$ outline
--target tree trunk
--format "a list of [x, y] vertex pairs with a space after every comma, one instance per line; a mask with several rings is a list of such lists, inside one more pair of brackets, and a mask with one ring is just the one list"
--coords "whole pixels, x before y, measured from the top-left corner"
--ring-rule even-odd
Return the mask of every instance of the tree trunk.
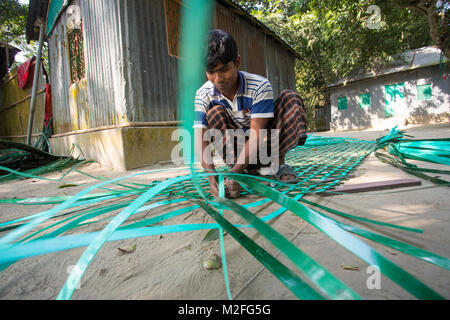
[[448, 27], [448, 17], [445, 8], [441, 7], [439, 11], [437, 7], [436, 8], [437, 0], [429, 2], [425, 0], [392, 0], [394, 4], [398, 7], [403, 8], [410, 8], [416, 10], [420, 12], [427, 17], [429, 23], [430, 29], [430, 34], [431, 38], [436, 45], [441, 49], [445, 57], [450, 61], [450, 45], [449, 41], [450, 35], [450, 31]]

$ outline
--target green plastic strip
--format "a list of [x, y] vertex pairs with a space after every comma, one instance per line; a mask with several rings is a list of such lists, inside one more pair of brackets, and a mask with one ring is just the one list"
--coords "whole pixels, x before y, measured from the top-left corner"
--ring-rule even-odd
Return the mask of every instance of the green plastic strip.
[[[91, 199], [89, 200], [80, 202], [76, 202], [72, 205], [70, 206], [71, 208], [78, 207], [86, 206], [92, 203], [96, 203], [102, 200], [104, 201], [118, 198], [119, 197], [124, 196], [124, 194], [120, 194], [115, 195], [111, 196], [106, 196], [106, 193], [103, 197], [103, 194], [102, 196], [92, 195], [92, 197], [81, 197], [84, 199]], [[37, 213], [29, 216], [8, 221], [1, 223], [0, 222], [0, 227], [2, 227], [10, 225], [40, 217], [44, 216], [47, 212], [40, 212], [42, 213]], [[66, 213], [59, 215], [55, 215], [54, 218], [72, 214], [74, 212], [68, 212], [70, 213]], [[19, 226], [19, 225], [14, 226], [14, 228], [20, 227]], [[71, 197], [67, 197], [66, 202]], [[54, 203], [61, 203], [61, 201], [58, 201]], [[1, 229], [0, 232], [2, 232], [3, 228], [2, 230]]]
[[[232, 300], [232, 297], [229, 282], [228, 271], [228, 267], [226, 257], [226, 252], [224, 242], [223, 228], [221, 226], [219, 229], [219, 234], [221, 253], [222, 266], [223, 270], [227, 294], [229, 300]], [[225, 189], [224, 178], [223, 176], [219, 176], [219, 196], [221, 197], [225, 197]], [[222, 217], [223, 215], [223, 210], [219, 208], [219, 213]]]
[[[57, 238], [45, 239], [37, 240], [13, 246], [3, 250], [0, 259], [0, 264], [8, 263], [22, 259], [76, 248], [88, 246], [100, 233], [100, 231], [96, 232], [73, 235], [68, 235]], [[145, 228], [140, 228], [121, 230], [116, 230], [107, 240], [108, 242], [152, 236], [172, 233], [185, 232], [213, 229], [219, 229], [218, 224], [188, 224], [186, 225], [177, 225], [161, 226]]]
[[[44, 180], [51, 181], [60, 181], [66, 176], [73, 170], [75, 170], [75, 168], [87, 163], [92, 162], [92, 161], [81, 161], [71, 159], [67, 160], [68, 159], [62, 159], [64, 160], [59, 160], [55, 163], [53, 168], [51, 167], [44, 167], [44, 170], [40, 170], [34, 169], [27, 172], [22, 172], [15, 170], [2, 166], [0, 166], [0, 170], [7, 171], [5, 172], [10, 172], [10, 175], [0, 177], [0, 183], [5, 181], [9, 181], [11, 178], [11, 176], [17, 176], [25, 178], [31, 178]], [[68, 167], [72, 167], [58, 179], [54, 179], [41, 177], [35, 174], [41, 174], [63, 169]]]
[[449, 181], [443, 180], [439, 178], [430, 176], [422, 172], [423, 170], [420, 168], [416, 168], [409, 166], [405, 165], [401, 163], [392, 157], [387, 155], [376, 152], [375, 155], [380, 161], [390, 164], [408, 173], [429, 181], [442, 186], [446, 186], [450, 187]]
[[[100, 188], [106, 185], [131, 178], [144, 175], [165, 171], [166, 170], [153, 170], [151, 171], [138, 173], [131, 175], [114, 179], [107, 181], [105, 181], [89, 187], [78, 193], [78, 194], [71, 197], [64, 202], [57, 206], [49, 210], [43, 212], [37, 215], [27, 224], [11, 232], [1, 239], [0, 240], [0, 250], [10, 245], [17, 239], [40, 224], [53, 217], [60, 211], [64, 210], [71, 207], [75, 203], [80, 199], [86, 196], [88, 193], [97, 188]], [[176, 168], [171, 171], [182, 170], [186, 170], [181, 168]]]
[[323, 298], [316, 291], [303, 281], [294, 273], [273, 257], [265, 250], [248, 237], [238, 229], [231, 224], [218, 213], [206, 204], [200, 202], [199, 205], [223, 228], [251, 254], [259, 261], [271, 272], [289, 289], [300, 299], [309, 300], [322, 300]]
[[[36, 205], [57, 204], [68, 200], [73, 196], [60, 196], [56, 197], [46, 197], [36, 198], [14, 199], [0, 199], [0, 204], [6, 204], [29, 205]], [[119, 195], [123, 195], [123, 191], [112, 191], [110, 192], [102, 193], [86, 195], [86, 196], [80, 198], [80, 200], [89, 200], [94, 199], [94, 200], [99, 198], [108, 197], [115, 194]], [[32, 217], [31, 215], [27, 218]]]
[[450, 259], [443, 257], [427, 251], [420, 248], [415, 247], [406, 243], [393, 239], [359, 228], [341, 223], [335, 221], [339, 226], [348, 231], [384, 245], [397, 250], [405, 253], [422, 260], [433, 264], [440, 267], [450, 270]]
[[[293, 202], [300, 199], [304, 194], [326, 190], [336, 184], [360, 163], [365, 156], [375, 148], [375, 144], [360, 143], [355, 140], [343, 140], [338, 143], [330, 139], [329, 145], [322, 140], [316, 139], [317, 147], [321, 149], [316, 152], [314, 147], [310, 150], [298, 148], [296, 152], [289, 155], [291, 160], [301, 164], [294, 169], [303, 175], [301, 184], [289, 188], [282, 192], [290, 197], [294, 196]], [[94, 188], [103, 188], [104, 185], [111, 184], [115, 184], [132, 190], [122, 191], [116, 195], [108, 194], [103, 197], [89, 199], [82, 201], [83, 197], [89, 197], [86, 193], [91, 191], [93, 188], [68, 199], [52, 212], [48, 211], [33, 216], [32, 223], [36, 223], [35, 218], [41, 219], [38, 224], [52, 218], [72, 214], [73, 216], [51, 225], [52, 227], [66, 223], [58, 231], [73, 229], [86, 224], [81, 222], [85, 221], [94, 215], [99, 215], [109, 211], [104, 209], [122, 208], [127, 207], [123, 212], [130, 209], [130, 202], [122, 202], [116, 205], [109, 206], [102, 206], [101, 208], [82, 212], [78, 212], [81, 206], [90, 203], [99, 203], [109, 199], [114, 199], [122, 200], [126, 197], [131, 196], [136, 196], [145, 192], [154, 191], [154, 185], [139, 185], [144, 188], [137, 188], [122, 184], [114, 183], [120, 180], [107, 181], [103, 184], [96, 185]], [[34, 250], [28, 253], [35, 256], [37, 252], [46, 253], [50, 252], [51, 248], [41, 248], [38, 246], [44, 243], [51, 244], [60, 248], [65, 247], [58, 242], [65, 242], [66, 236], [55, 239], [49, 239], [45, 240], [45, 236], [27, 243], [20, 243], [27, 240], [43, 231], [49, 229], [47, 227], [13, 244], [14, 238], [16, 239], [27, 232], [29, 232], [25, 230], [30, 224], [18, 227], [16, 231], [21, 230], [12, 237], [10, 233], [6, 236], [12, 241], [5, 243], [5, 238], [1, 239], [3, 244], [0, 261], [4, 262], [11, 261], [3, 259], [14, 251], [20, 252], [23, 248], [29, 248], [34, 246]], [[449, 269], [448, 259], [437, 256], [431, 256], [425, 251], [416, 250], [417, 248], [403, 244], [394, 240], [354, 227], [340, 223], [332, 219], [322, 215], [341, 228], [394, 248], [397, 247], [414, 256], [419, 257], [426, 261], [430, 262], [435, 258], [436, 265]], [[133, 238], [153, 234], [160, 234], [169, 230], [176, 232], [222, 228], [218, 225], [211, 224], [209, 225], [195, 225], [171, 226], [167, 228], [152, 227], [152, 228], [132, 228], [126, 225], [118, 228], [107, 238], [103, 241], [112, 241], [119, 234], [124, 237], [126, 231], [131, 231], [126, 235]], [[168, 186], [154, 195], [151, 199], [155, 201], [159, 199], [163, 200], [177, 193], [197, 190], [201, 197], [206, 200], [206, 194], [202, 193], [202, 189], [206, 187], [204, 178], [208, 175], [198, 174], [191, 168], [191, 175], [186, 177], [186, 181], [195, 183], [193, 187], [186, 183], [180, 183], [174, 186]], [[189, 212], [188, 207], [172, 211], [167, 214], [137, 222], [149, 225], [155, 221], [164, 221], [172, 217]], [[286, 211], [287, 207], [283, 207], [260, 220], [266, 221]], [[308, 157], [314, 162], [304, 164], [301, 158], [305, 153], [303, 150], [307, 151], [312, 156]], [[268, 203], [271, 198], [267, 198], [243, 207], [250, 207]], [[198, 195], [194, 193], [186, 193], [184, 198], [177, 200], [199, 199]], [[74, 207], [78, 207], [77, 211], [57, 215], [60, 211]], [[408, 167], [401, 153], [399, 157], [403, 164], [412, 170], [413, 166]], [[353, 154], [349, 157], [341, 158], [338, 154], [343, 154], [347, 152]], [[134, 213], [138, 212], [145, 208], [141, 205]], [[254, 193], [252, 187], [248, 186], [247, 191]], [[232, 227], [253, 227], [251, 226], [241, 226], [235, 225]], [[71, 239], [88, 239], [80, 236], [80, 238], [68, 238]], [[277, 188], [288, 187], [279, 184]], [[433, 149], [430, 145], [426, 145], [427, 149]], [[319, 212], [311, 211], [317, 215], [321, 215]], [[90, 242], [83, 245], [90, 244], [94, 238], [90, 238]], [[267, 178], [265, 181], [274, 182]], [[313, 183], [313, 179], [320, 180]], [[67, 248], [74, 244], [67, 244]], [[197, 208], [197, 206], [191, 206], [190, 208]], [[331, 144], [336, 147], [331, 149]], [[325, 157], [327, 162], [322, 162]], [[232, 176], [228, 174], [222, 174], [226, 176]], [[324, 182], [329, 179], [331, 182]], [[327, 163], [322, 166], [321, 163]], [[100, 236], [97, 233], [95, 237]], [[399, 138], [395, 138], [399, 142]], [[265, 179], [257, 179], [262, 181]], [[147, 229], [152, 229], [151, 232]]]
[[396, 225], [369, 219], [368, 218], [360, 217], [352, 215], [336, 210], [323, 206], [307, 200], [305, 199], [301, 199], [300, 201], [316, 207], [321, 208], [321, 209], [349, 219], [361, 221], [365, 222], [384, 226], [388, 227], [402, 230], [407, 231], [419, 233], [423, 233], [423, 230], [414, 228], [410, 228]]
[[237, 213], [249, 223], [262, 235], [277, 248], [303, 272], [308, 278], [314, 284], [325, 294], [332, 299], [361, 299], [356, 293], [335, 277], [319, 264], [298, 248], [274, 229], [265, 223], [248, 210], [232, 201], [219, 197], [218, 202]]
[[270, 198], [274, 201], [289, 209], [289, 210], [317, 228], [325, 234], [334, 240], [369, 264], [378, 266], [381, 272], [416, 297], [420, 299], [443, 299], [443, 297], [415, 278], [402, 269], [397, 266], [363, 242], [350, 234], [328, 218], [304, 206], [290, 198], [279, 193], [262, 184], [257, 183], [246, 177], [235, 176], [234, 179], [246, 184], [254, 190]]
[[[45, 236], [26, 243], [19, 243], [1, 251], [0, 263], [11, 262], [12, 257], [19, 259], [75, 248], [86, 246], [100, 233], [98, 232], [76, 235], [70, 235], [49, 239]], [[217, 224], [188, 224], [184, 225], [177, 225], [147, 228], [143, 227], [135, 228], [126, 228], [127, 226], [122, 227], [115, 231], [107, 241], [112, 241], [143, 237], [156, 235], [175, 232], [180, 232], [201, 230], [210, 229], [218, 229], [221, 227]], [[248, 228], [251, 226], [234, 224], [233, 226], [237, 228]], [[70, 229], [69, 226], [65, 229]], [[285, 211], [287, 209], [281, 208]], [[195, 207], [200, 207], [196, 205]]]
[[[114, 204], [107, 206], [103, 206], [99, 209], [90, 210], [81, 214], [82, 216], [68, 223], [62, 227], [47, 234], [40, 238], [49, 238], [56, 237], [67, 231], [83, 225], [82, 222], [93, 218], [105, 213], [124, 208], [129, 205], [131, 201], [128, 202], [122, 202], [118, 204]], [[196, 207], [190, 206], [160, 216], [144, 220], [121, 227], [120, 229], [130, 229], [153, 224], [188, 212], [194, 209]], [[171, 200], [158, 202], [147, 206], [142, 207], [134, 213], [143, 212], [154, 208], [173, 203], [183, 202], [186, 200]], [[63, 222], [60, 221], [42, 230], [37, 231], [28, 237], [19, 242], [24, 242], [28, 238], [34, 236], [48, 228], [53, 227]]]
[[173, 184], [179, 183], [189, 178], [187, 177], [180, 177], [168, 180], [167, 180], [152, 188], [135, 200], [132, 204], [127, 207], [110, 222], [91, 243], [79, 259], [66, 281], [57, 298], [59, 300], [63, 300], [70, 299], [83, 274], [98, 251], [115, 230], [131, 215], [142, 205], [158, 193]]
[[[417, 258], [422, 260], [433, 264], [446, 269], [450, 270], [450, 259], [440, 256], [428, 251], [421, 249], [400, 241], [381, 235], [356, 227], [348, 225], [332, 219], [332, 220], [342, 228], [350, 232], [357, 234], [370, 240], [387, 246], [410, 255]], [[320, 208], [323, 210], [332, 212], [335, 210], [322, 206], [312, 203], [304, 202]], [[301, 199], [300, 201], [305, 202]]]

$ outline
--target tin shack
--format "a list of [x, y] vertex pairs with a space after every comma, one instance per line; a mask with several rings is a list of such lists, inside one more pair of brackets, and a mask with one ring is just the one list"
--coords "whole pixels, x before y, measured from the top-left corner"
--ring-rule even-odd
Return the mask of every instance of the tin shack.
[[[65, 154], [75, 143], [87, 158], [94, 159], [105, 165], [127, 170], [170, 159], [171, 149], [177, 143], [171, 140], [171, 134], [180, 122], [177, 116], [177, 74], [179, 55], [180, 12], [184, 2], [180, 0], [51, 0], [46, 11], [46, 39], [48, 43], [54, 126], [54, 133], [50, 140], [54, 153]], [[238, 44], [242, 62], [241, 69], [267, 77], [271, 81], [276, 96], [284, 89], [295, 89], [295, 51], [274, 33], [231, 0], [216, 0], [212, 27], [223, 29], [233, 34]], [[44, 6], [47, 1], [31, 0], [30, 7]], [[30, 11], [29, 25], [33, 25], [38, 16]], [[30, 37], [36, 37], [36, 31], [30, 33]]]
[[386, 129], [411, 124], [448, 123], [450, 115], [450, 82], [446, 68], [447, 61], [438, 48], [429, 46], [401, 53], [391, 64], [386, 65], [377, 72], [366, 74], [361, 74], [343, 79], [329, 86], [331, 99], [331, 129], [336, 130], [361, 129], [367, 128]]

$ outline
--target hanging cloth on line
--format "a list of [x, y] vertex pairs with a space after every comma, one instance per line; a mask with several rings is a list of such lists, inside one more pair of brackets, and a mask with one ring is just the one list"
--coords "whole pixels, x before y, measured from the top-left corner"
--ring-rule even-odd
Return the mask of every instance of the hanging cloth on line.
[[25, 89], [31, 85], [33, 81], [35, 65], [36, 61], [36, 57], [34, 56], [19, 66], [17, 71], [19, 88], [23, 90], [24, 89]]

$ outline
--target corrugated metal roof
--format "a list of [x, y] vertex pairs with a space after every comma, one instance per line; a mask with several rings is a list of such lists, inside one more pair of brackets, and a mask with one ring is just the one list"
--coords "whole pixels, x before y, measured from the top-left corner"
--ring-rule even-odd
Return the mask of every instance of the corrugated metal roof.
[[299, 57], [299, 54], [283, 39], [279, 36], [272, 30], [261, 22], [232, 0], [215, 0], [219, 3], [227, 7], [231, 7], [231, 8], [235, 9], [235, 13], [242, 17], [250, 23], [255, 25], [262, 29], [262, 31], [275, 40], [282, 44], [286, 49], [292, 53], [297, 57]]
[[[344, 78], [335, 83], [328, 86], [329, 88], [357, 81], [381, 76], [425, 67], [435, 65], [439, 65], [441, 60], [441, 50], [433, 45], [421, 48], [404, 52], [398, 55], [394, 61], [388, 64], [378, 72], [361, 74], [354, 76]], [[444, 56], [444, 62], [448, 61]]]
[[243, 70], [263, 76], [270, 80], [275, 96], [277, 96], [285, 89], [290, 89], [294, 90], [296, 85], [294, 68], [295, 64], [295, 55], [278, 40], [262, 30], [258, 25], [246, 19], [242, 16], [236, 14], [232, 7], [218, 3], [215, 10], [214, 25], [213, 27], [222, 29], [232, 34], [237, 43], [239, 52], [241, 56], [241, 68]]
[[434, 65], [440, 64], [441, 50], [438, 48], [430, 46], [431, 47], [426, 47], [421, 49], [409, 51], [405, 53], [406, 59], [410, 61], [410, 68], [416, 68]]
[[[283, 46], [297, 57], [298, 57], [298, 53], [284, 40], [268, 27], [252, 16], [246, 11], [236, 3], [231, 0], [215, 0], [219, 3], [227, 7], [232, 7], [235, 11], [235, 13], [239, 15], [252, 24], [256, 25], [264, 31], [269, 36], [282, 44]], [[68, 6], [71, 0], [50, 0], [50, 4], [48, 8], [47, 27], [46, 33], [48, 37], [53, 29], [56, 23], [58, 18], [64, 9], [64, 8]], [[41, 7], [40, 9], [41, 17], [42, 15], [43, 6], [47, 7], [47, 1], [39, 0], [30, 0], [30, 6]]]

